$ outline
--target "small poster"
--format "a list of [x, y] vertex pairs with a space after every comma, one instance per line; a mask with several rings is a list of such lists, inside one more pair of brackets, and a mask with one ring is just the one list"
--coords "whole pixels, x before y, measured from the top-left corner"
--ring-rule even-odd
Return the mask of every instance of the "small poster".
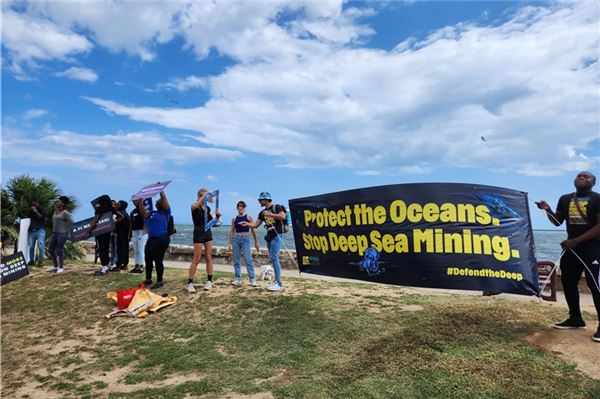
[[133, 200], [143, 198], [150, 198], [164, 190], [168, 185], [172, 181], [168, 180], [170, 181], [156, 183], [145, 186], [141, 189], [134, 195], [130, 198]]
[[[112, 212], [105, 212], [98, 220], [96, 226], [92, 232], [89, 237], [93, 237], [102, 234], [113, 231], [115, 228], [115, 224]], [[85, 233], [89, 230], [93, 217], [74, 223], [70, 230], [70, 237], [71, 241], [76, 242], [86, 239]]]
[[23, 277], [29, 274], [29, 272], [25, 258], [22, 252], [18, 252], [14, 254], [6, 257], [2, 257], [2, 261], [0, 265], [0, 286]]

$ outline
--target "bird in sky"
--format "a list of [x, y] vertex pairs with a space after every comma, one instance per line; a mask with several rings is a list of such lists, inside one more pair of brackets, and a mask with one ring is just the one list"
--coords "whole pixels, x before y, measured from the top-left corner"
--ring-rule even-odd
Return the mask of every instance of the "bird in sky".
[[178, 102], [174, 99], [165, 93], [164, 95], [166, 100], [175, 104], [178, 104]]
[[487, 142], [488, 140], [483, 136], [480, 137], [482, 141]]

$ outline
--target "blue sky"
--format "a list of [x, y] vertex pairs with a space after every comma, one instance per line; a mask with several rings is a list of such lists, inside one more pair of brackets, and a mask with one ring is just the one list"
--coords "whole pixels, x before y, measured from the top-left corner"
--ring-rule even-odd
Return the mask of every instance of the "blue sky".
[[90, 200], [105, 192], [115, 199], [127, 199], [144, 185], [157, 181], [174, 180], [167, 190], [177, 223], [191, 223], [189, 208], [199, 188], [220, 189], [223, 213], [230, 219], [238, 199], [245, 199], [254, 215], [259, 211], [257, 193], [270, 190], [276, 202], [286, 203], [288, 199], [362, 187], [415, 182], [453, 182], [487, 184], [529, 192], [533, 228], [552, 228], [541, 212], [534, 209], [533, 200], [545, 199], [554, 205], [561, 194], [572, 191], [575, 173], [587, 169], [600, 176], [599, 97], [599, 2], [406, 2], [280, 1], [258, 2], [110, 1], [82, 2], [2, 1], [2, 183], [21, 174], [51, 178], [83, 204], [74, 216], [79, 220], [91, 214]]

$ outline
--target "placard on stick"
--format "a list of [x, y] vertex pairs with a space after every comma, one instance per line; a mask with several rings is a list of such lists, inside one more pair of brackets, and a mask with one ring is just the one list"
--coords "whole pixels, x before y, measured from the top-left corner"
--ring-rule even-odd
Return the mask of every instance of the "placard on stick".
[[132, 201], [136, 199], [145, 198], [150, 198], [164, 190], [168, 185], [171, 181], [171, 180], [164, 182], [159, 182], [155, 183], [145, 186], [141, 189], [134, 195], [131, 198]]

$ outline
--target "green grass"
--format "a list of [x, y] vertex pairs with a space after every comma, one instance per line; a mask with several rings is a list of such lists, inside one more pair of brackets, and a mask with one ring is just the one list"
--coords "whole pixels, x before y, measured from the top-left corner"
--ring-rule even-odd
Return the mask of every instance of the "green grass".
[[[165, 287], [158, 292], [178, 296], [178, 303], [144, 319], [104, 318], [113, 308], [105, 292], [133, 287], [143, 279], [139, 275], [119, 274], [99, 278], [91, 276], [92, 265], [69, 266], [65, 274], [50, 276], [36, 269], [32, 275], [2, 287], [2, 397], [18, 395], [75, 397], [148, 398], [221, 397], [233, 392], [242, 397], [262, 393], [282, 398], [600, 398], [600, 382], [588, 378], [557, 357], [531, 347], [524, 338], [546, 327], [564, 311], [535, 303], [453, 295], [412, 295], [397, 287], [287, 279], [287, 290], [278, 295], [246, 287], [237, 289], [225, 284], [232, 276], [216, 273], [217, 287], [210, 293], [185, 293], [186, 270], [167, 269]], [[419, 305], [419, 311], [406, 311], [406, 305]]]

